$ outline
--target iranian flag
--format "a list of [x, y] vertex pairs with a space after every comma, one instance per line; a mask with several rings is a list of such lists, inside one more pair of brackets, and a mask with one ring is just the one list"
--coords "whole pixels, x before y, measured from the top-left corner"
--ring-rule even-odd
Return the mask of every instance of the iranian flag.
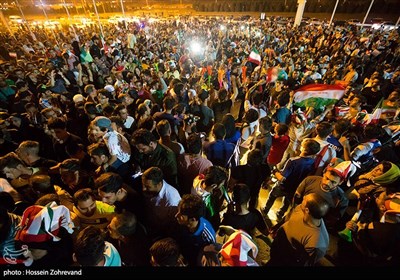
[[310, 85], [306, 85], [301, 87], [295, 92], [294, 97], [294, 105], [301, 107], [309, 107], [320, 108], [334, 104], [344, 96], [345, 88], [339, 85], [315, 84]]
[[266, 82], [268, 83], [272, 83], [278, 80], [278, 81], [287, 80], [288, 76], [286, 72], [284, 70], [277, 67], [271, 67], [267, 69], [266, 74]]
[[364, 119], [363, 124], [364, 125], [373, 124], [377, 124], [379, 121], [381, 117], [383, 109], [383, 102], [384, 98], [381, 98], [381, 99], [376, 106], [373, 111], [372, 114], [367, 114]]
[[261, 57], [259, 53], [256, 49], [253, 49], [250, 54], [248, 58], [248, 62], [249, 61], [258, 65], [262, 64], [261, 63]]

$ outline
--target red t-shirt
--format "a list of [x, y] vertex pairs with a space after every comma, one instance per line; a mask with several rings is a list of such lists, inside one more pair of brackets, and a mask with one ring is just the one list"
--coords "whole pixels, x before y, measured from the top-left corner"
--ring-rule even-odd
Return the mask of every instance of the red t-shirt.
[[289, 144], [290, 140], [289, 136], [287, 135], [281, 136], [275, 135], [272, 139], [272, 143], [270, 151], [267, 159], [267, 163], [271, 165], [275, 165], [279, 163], [282, 159], [283, 155]]

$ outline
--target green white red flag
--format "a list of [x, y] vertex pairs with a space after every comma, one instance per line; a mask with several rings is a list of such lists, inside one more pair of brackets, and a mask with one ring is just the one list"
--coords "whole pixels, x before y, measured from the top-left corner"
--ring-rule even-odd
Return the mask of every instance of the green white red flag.
[[248, 58], [248, 62], [249, 61], [258, 65], [262, 64], [261, 63], [261, 57], [258, 51], [254, 48], [253, 49], [250, 54]]
[[293, 104], [299, 107], [313, 107], [319, 109], [329, 105], [334, 104], [343, 97], [345, 90], [344, 86], [338, 85], [316, 84], [304, 85], [295, 91]]

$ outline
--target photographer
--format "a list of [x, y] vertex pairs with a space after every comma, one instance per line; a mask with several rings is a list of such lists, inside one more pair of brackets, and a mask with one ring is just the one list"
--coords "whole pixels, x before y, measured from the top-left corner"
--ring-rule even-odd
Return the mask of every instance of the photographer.
[[180, 104], [175, 105], [173, 109], [173, 114], [175, 118], [179, 123], [178, 127], [177, 125], [178, 131], [178, 137], [177, 141], [183, 144], [183, 145], [186, 151], [187, 148], [187, 141], [186, 141], [190, 135], [197, 132], [197, 130], [196, 125], [200, 118], [198, 116], [191, 114], [187, 113], [186, 107], [185, 107], [183, 103], [178, 103]]

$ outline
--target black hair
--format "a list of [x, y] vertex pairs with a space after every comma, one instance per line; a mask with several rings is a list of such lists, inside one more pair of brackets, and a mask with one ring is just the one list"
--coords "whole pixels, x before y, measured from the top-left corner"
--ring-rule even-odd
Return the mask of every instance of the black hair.
[[104, 155], [108, 157], [110, 157], [109, 149], [108, 148], [105, 143], [101, 142], [99, 143], [94, 143], [89, 146], [88, 147], [88, 154], [91, 156], [95, 155], [98, 156]]
[[236, 132], [235, 119], [233, 115], [229, 113], [225, 115], [224, 115], [221, 121], [221, 122], [225, 127], [226, 133], [225, 138], [230, 138], [234, 136]]
[[262, 164], [263, 162], [263, 154], [261, 150], [259, 149], [254, 149], [250, 151], [248, 155], [247, 164], [254, 167], [254, 166], [258, 166]]
[[184, 194], [181, 199], [178, 206], [178, 210], [180, 214], [188, 216], [189, 219], [194, 217], [197, 221], [198, 220], [205, 215], [205, 206], [203, 201], [201, 197], [197, 195], [189, 194]]
[[131, 140], [134, 145], [142, 144], [143, 145], [150, 145], [151, 142], [155, 142], [156, 140], [155, 136], [148, 130], [142, 128], [137, 130], [132, 134], [132, 138]]
[[317, 154], [320, 150], [321, 148], [319, 143], [315, 140], [311, 139], [307, 139], [304, 145], [304, 154], [308, 156]]
[[258, 120], [259, 116], [259, 114], [257, 110], [253, 109], [249, 109], [245, 114], [244, 118], [247, 123], [251, 123], [257, 120]]
[[149, 250], [150, 254], [158, 266], [177, 266], [181, 255], [180, 249], [178, 244], [176, 240], [170, 237], [168, 237], [155, 241]]
[[70, 158], [61, 162], [59, 166], [60, 169], [68, 169], [70, 171], [79, 171], [80, 169], [80, 161], [77, 159]]
[[232, 198], [236, 205], [239, 206], [244, 203], [247, 203], [250, 199], [251, 198], [250, 189], [246, 184], [240, 184], [242, 183], [238, 184], [235, 184], [232, 191]]
[[213, 127], [212, 131], [217, 141], [218, 140], [223, 140], [225, 137], [226, 133], [225, 126], [223, 124], [219, 123], [215, 123]]
[[163, 119], [159, 121], [156, 126], [157, 132], [160, 136], [160, 137], [169, 135], [168, 134], [168, 132], [171, 132], [171, 128], [170, 124], [167, 119]]
[[92, 198], [94, 202], [96, 199], [96, 197], [92, 190], [89, 188], [83, 188], [85, 189], [80, 189], [75, 192], [73, 198], [74, 201], [74, 205], [77, 206], [79, 201], [85, 201], [89, 199], [90, 198]]
[[50, 176], [42, 174], [34, 174], [29, 180], [30, 185], [34, 191], [40, 195], [40, 196], [46, 194], [55, 194], [56, 192], [54, 188], [54, 186], [51, 182], [51, 180]]
[[228, 175], [227, 170], [222, 167], [218, 166], [209, 166], [204, 173], [205, 179], [204, 177], [204, 182], [206, 186], [210, 186], [214, 184], [220, 184], [228, 179]]
[[119, 174], [111, 172], [107, 172], [102, 174], [95, 180], [95, 187], [99, 190], [106, 193], [115, 193], [119, 190], [124, 187], [124, 183], [122, 178]]
[[116, 216], [112, 219], [116, 219], [117, 223], [115, 224], [117, 225], [116, 229], [118, 233], [124, 236], [129, 236], [135, 234], [137, 226], [137, 219], [135, 214], [128, 211], [124, 211]]
[[186, 141], [188, 153], [197, 154], [202, 150], [202, 143], [200, 135], [201, 134], [193, 133], [191, 134], [190, 134]]
[[316, 127], [316, 132], [319, 137], [324, 138], [325, 138], [330, 135], [333, 129], [333, 128], [332, 124], [326, 121], [325, 121], [318, 123]]
[[87, 266], [96, 266], [104, 257], [105, 242], [104, 238], [100, 229], [90, 225], [79, 232], [74, 247], [74, 251], [75, 257], [77, 261], [80, 265]]

